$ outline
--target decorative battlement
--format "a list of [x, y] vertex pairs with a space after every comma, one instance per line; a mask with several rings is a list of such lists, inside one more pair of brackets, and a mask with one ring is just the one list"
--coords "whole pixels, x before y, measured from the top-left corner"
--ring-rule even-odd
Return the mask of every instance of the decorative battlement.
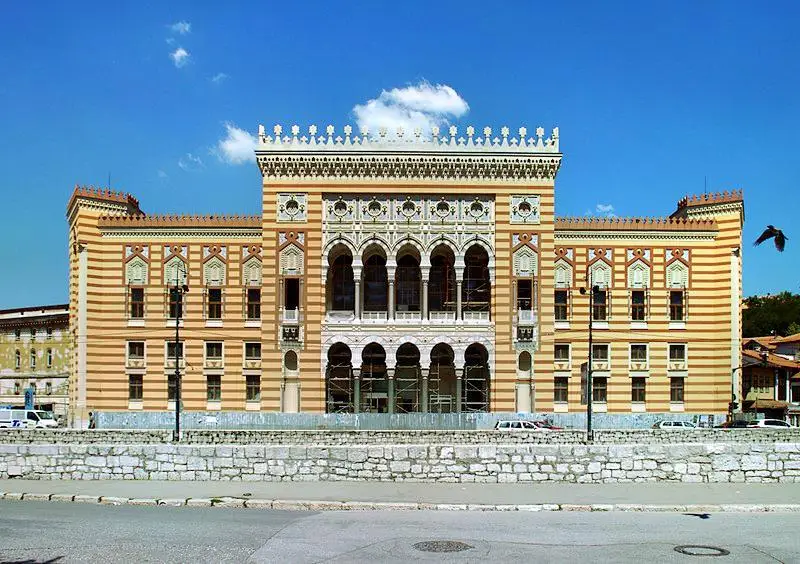
[[81, 198], [104, 202], [120, 204], [127, 206], [130, 213], [141, 213], [138, 199], [128, 193], [114, 191], [106, 188], [76, 185], [72, 195], [67, 206], [68, 211], [72, 207], [76, 199]]
[[687, 196], [678, 201], [677, 206], [679, 210], [684, 208], [717, 204], [723, 204], [743, 201], [743, 190], [728, 191]]
[[500, 128], [500, 137], [493, 136], [491, 127], [484, 127], [482, 136], [477, 135], [473, 126], [466, 127], [466, 137], [458, 135], [458, 127], [450, 126], [447, 133], [441, 132], [439, 127], [431, 127], [431, 135], [424, 135], [420, 127], [408, 133], [402, 127], [390, 132], [388, 128], [380, 127], [375, 136], [366, 128], [360, 128], [360, 135], [353, 135], [353, 128], [349, 125], [344, 126], [341, 133], [337, 135], [334, 126], [328, 125], [325, 129], [325, 135], [318, 135], [317, 125], [308, 126], [308, 136], [302, 135], [298, 125], [291, 126], [289, 135], [283, 135], [283, 128], [280, 124], [273, 127], [274, 137], [267, 134], [263, 125], [259, 125], [259, 144], [255, 152], [270, 151], [415, 151], [517, 153], [559, 153], [559, 128], [553, 128], [551, 136], [545, 139], [545, 128], [537, 127], [534, 137], [526, 138], [527, 130], [524, 126], [518, 129], [519, 138], [509, 138], [509, 127]]
[[261, 217], [248, 215], [141, 215], [121, 216], [105, 215], [98, 219], [99, 227], [124, 228], [167, 227], [228, 228], [261, 228]]
[[625, 218], [571, 217], [555, 217], [555, 230], [603, 230], [626, 231], [712, 231], [717, 229], [716, 221], [712, 219], [658, 218], [637, 218], [633, 217]]

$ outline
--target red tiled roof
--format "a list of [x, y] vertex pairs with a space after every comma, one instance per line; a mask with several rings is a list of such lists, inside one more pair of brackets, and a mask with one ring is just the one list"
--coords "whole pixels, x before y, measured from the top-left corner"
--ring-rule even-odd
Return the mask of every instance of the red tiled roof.
[[796, 343], [800, 342], [800, 333], [795, 334], [783, 337], [779, 337], [774, 340], [774, 344], [785, 343]]
[[[800, 371], [800, 363], [792, 361], [771, 353], [767, 353], [765, 366], [771, 367], [784, 368], [796, 371]], [[741, 351], [744, 356], [764, 362], [764, 355], [758, 351], [746, 350]]]

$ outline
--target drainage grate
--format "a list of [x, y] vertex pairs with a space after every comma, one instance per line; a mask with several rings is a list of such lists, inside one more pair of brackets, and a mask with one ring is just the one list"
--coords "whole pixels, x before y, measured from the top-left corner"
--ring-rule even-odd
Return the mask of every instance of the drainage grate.
[[432, 541], [425, 541], [416, 543], [412, 545], [414, 549], [425, 552], [440, 553], [458, 552], [468, 550], [475, 547], [459, 541], [445, 540], [434, 540]]
[[729, 555], [731, 552], [723, 548], [704, 545], [682, 545], [674, 547], [675, 551], [684, 555], [706, 557], [704, 556], [716, 557]]

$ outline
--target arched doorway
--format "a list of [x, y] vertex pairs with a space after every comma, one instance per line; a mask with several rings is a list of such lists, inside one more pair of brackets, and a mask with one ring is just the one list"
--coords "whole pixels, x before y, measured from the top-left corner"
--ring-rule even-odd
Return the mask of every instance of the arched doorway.
[[357, 402], [354, 386], [352, 370], [352, 353], [348, 346], [342, 343], [336, 343], [329, 348], [327, 356], [328, 360], [326, 371], [326, 413], [354, 413]]
[[396, 354], [395, 378], [395, 413], [408, 413], [421, 411], [420, 390], [420, 351], [413, 343], [405, 343], [399, 347]]
[[452, 348], [447, 343], [439, 343], [433, 347], [431, 353], [428, 386], [428, 410], [433, 413], [448, 413], [457, 411], [457, 399], [458, 395], [455, 365], [455, 356]]
[[487, 349], [481, 344], [473, 343], [465, 350], [465, 360], [463, 382], [462, 411], [467, 412], [489, 412], [490, 374]]
[[519, 354], [517, 366], [517, 373], [516, 394], [515, 403], [517, 412], [533, 412], [534, 392], [532, 384], [532, 357], [529, 351], [523, 351]]
[[360, 386], [360, 412], [371, 413], [387, 413], [389, 409], [389, 401], [386, 359], [386, 352], [380, 344], [373, 342], [366, 346], [362, 353], [361, 379]]

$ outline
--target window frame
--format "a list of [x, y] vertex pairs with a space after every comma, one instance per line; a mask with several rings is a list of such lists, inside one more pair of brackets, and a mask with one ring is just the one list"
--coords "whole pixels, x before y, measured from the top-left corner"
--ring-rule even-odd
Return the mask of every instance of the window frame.
[[128, 374], [128, 402], [139, 402], [143, 401], [143, 374]]
[[[635, 363], [642, 363], [649, 364], [649, 347], [647, 343], [629, 343], [629, 360], [631, 364]], [[644, 350], [644, 357], [642, 358], [634, 357], [634, 347], [636, 347], [636, 350]]]
[[[686, 294], [685, 289], [681, 288], [680, 289], [670, 288], [668, 296], [669, 304], [669, 321], [678, 323], [686, 321]], [[673, 296], [680, 295], [680, 303], [674, 303]]]
[[[222, 361], [224, 358], [224, 341], [204, 341], [204, 359], [207, 361]], [[211, 348], [215, 348], [218, 346], [219, 348], [219, 356], [211, 356], [209, 353]]]
[[[592, 390], [592, 399], [593, 403], [607, 404], [608, 388], [608, 377], [593, 377]], [[602, 386], [597, 386], [598, 382], [602, 382]]]
[[631, 404], [642, 404], [646, 403], [646, 398], [647, 378], [643, 377], [631, 377]]
[[[592, 343], [592, 361], [610, 362], [610, 343]], [[595, 347], [603, 347], [605, 350], [605, 356], [595, 356]]]
[[[245, 377], [246, 397], [246, 401], [254, 403], [261, 401], [261, 374], [246, 374]], [[255, 385], [251, 384], [255, 380]], [[256, 393], [252, 393], [254, 389]]]
[[[134, 340], [136, 341], [126, 341], [126, 360], [144, 360], [146, 356], [146, 346], [145, 341]], [[140, 344], [142, 353], [141, 356], [136, 356], [132, 353], [131, 346], [136, 344]]]
[[[223, 319], [224, 309], [223, 305], [224, 303], [224, 293], [222, 288], [218, 286], [206, 287], [206, 301], [205, 314], [207, 320], [216, 321], [220, 321]], [[212, 293], [215, 294], [219, 292], [219, 299], [212, 300]]]
[[[681, 377], [670, 377], [670, 404], [681, 404], [685, 403], [685, 378]], [[679, 389], [680, 391], [680, 399], [675, 399], [677, 395], [675, 392]], [[680, 381], [680, 386], [675, 386], [676, 381]]]
[[[257, 321], [261, 320], [261, 288], [245, 287], [245, 319], [248, 321]], [[251, 292], [258, 294], [258, 300], [251, 300]]]
[[[175, 352], [174, 349], [170, 355], [170, 346], [174, 346], [176, 344], [174, 340], [165, 341], [165, 356], [168, 361], [175, 361]], [[185, 360], [185, 341], [182, 340], [177, 342], [179, 352], [178, 357], [179, 360]]]
[[[557, 322], [565, 322], [569, 321], [569, 304], [570, 294], [569, 289], [563, 288], [556, 288], [554, 291], [554, 320]], [[558, 298], [563, 292], [564, 299], [563, 303], [559, 302]], [[559, 313], [563, 310], [563, 317], [559, 317]]]
[[[668, 343], [668, 362], [679, 363], [679, 362], [686, 363], [688, 354], [688, 348], [686, 343]], [[683, 356], [679, 358], [673, 357], [672, 353], [673, 351], [673, 347], [677, 349], [680, 348], [683, 352]]]
[[[554, 362], [569, 363], [571, 358], [571, 343], [562, 343], [554, 343]], [[564, 346], [566, 349], [566, 358], [559, 357], [556, 351], [561, 347], [563, 351]]]
[[[648, 302], [646, 289], [640, 289], [632, 289], [630, 293], [630, 320], [636, 322], [643, 322], [647, 321], [647, 306]], [[641, 303], [637, 303], [633, 300], [636, 295], [641, 295], [642, 300]]]
[[[597, 291], [592, 290], [592, 322], [606, 322], [610, 320], [609, 302], [610, 298], [610, 291], [608, 287], [602, 286], [604, 287], [599, 287]], [[602, 303], [598, 303], [597, 297], [602, 293], [603, 299]], [[602, 317], [599, 315], [602, 311]]]
[[[247, 341], [243, 343], [244, 349], [244, 359], [247, 361], [258, 361], [262, 360], [262, 343], [259, 341]], [[248, 348], [253, 346], [257, 346], [258, 350], [258, 356], [248, 356]]]
[[[128, 319], [144, 319], [146, 314], [146, 297], [145, 288], [142, 286], [128, 286]], [[141, 291], [141, 300], [135, 299], [135, 293], [137, 293]]]
[[553, 402], [561, 404], [568, 403], [569, 393], [569, 377], [555, 376], [554, 379], [554, 383]]
[[206, 374], [207, 402], [221, 402], [221, 374]]

